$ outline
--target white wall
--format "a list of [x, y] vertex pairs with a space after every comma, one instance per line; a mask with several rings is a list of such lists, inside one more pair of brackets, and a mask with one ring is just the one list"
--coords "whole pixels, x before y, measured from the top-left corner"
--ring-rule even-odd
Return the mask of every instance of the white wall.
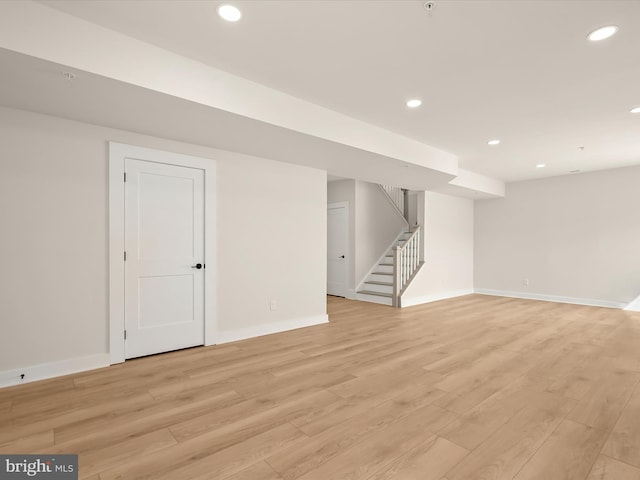
[[[0, 205], [2, 232], [0, 239], [1, 270], [0, 277], [0, 383], [7, 382], [6, 371], [57, 363], [65, 370], [99, 365], [108, 355], [108, 216], [107, 140], [215, 159], [217, 163], [217, 260], [218, 298], [217, 313], [219, 336], [225, 340], [290, 328], [303, 323], [326, 321], [326, 175], [323, 171], [115, 130], [0, 107]], [[269, 299], [278, 300], [278, 311], [269, 311]]]
[[401, 297], [401, 305], [405, 307], [441, 299], [473, 293], [474, 247], [474, 204], [473, 200], [431, 192], [420, 192], [418, 196], [418, 215], [423, 218], [418, 220], [423, 226], [421, 234], [424, 245], [424, 265]]
[[[476, 202], [475, 235], [475, 288], [481, 292], [496, 293], [617, 307], [625, 306], [640, 294], [640, 166], [508, 184], [505, 199], [487, 200]], [[524, 278], [529, 280], [529, 286], [523, 284]]]

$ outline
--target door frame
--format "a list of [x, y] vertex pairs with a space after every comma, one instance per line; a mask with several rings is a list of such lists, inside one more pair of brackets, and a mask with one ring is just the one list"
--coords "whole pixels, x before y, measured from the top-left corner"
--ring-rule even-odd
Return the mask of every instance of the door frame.
[[125, 240], [125, 193], [124, 178], [126, 158], [200, 169], [204, 170], [204, 262], [207, 266], [204, 270], [204, 345], [214, 345], [217, 337], [216, 296], [217, 285], [216, 280], [216, 161], [208, 159], [113, 142], [108, 142], [109, 156], [109, 320], [109, 348], [111, 364], [121, 363], [125, 361], [125, 267], [124, 262]]
[[[351, 292], [349, 278], [350, 280], [351, 259], [350, 236], [350, 206], [348, 201], [341, 201], [337, 202], [332, 202], [327, 204], [327, 211], [331, 208], [345, 208], [346, 218], [346, 253], [345, 251], [346, 258], [345, 277], [344, 281], [345, 289], [345, 298], [350, 298], [349, 294], [350, 290]], [[327, 262], [327, 268], [328, 266], [328, 260]], [[328, 219], [327, 224], [328, 226]], [[328, 227], [327, 232], [328, 234]]]

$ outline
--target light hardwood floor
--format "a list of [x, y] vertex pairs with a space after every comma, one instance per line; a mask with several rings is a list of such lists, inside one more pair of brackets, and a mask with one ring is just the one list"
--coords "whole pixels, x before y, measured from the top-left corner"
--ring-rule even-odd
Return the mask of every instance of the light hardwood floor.
[[296, 480], [471, 480], [475, 479], [558, 480], [640, 480], [640, 315], [617, 310], [473, 295], [401, 310], [329, 297], [330, 324], [220, 346], [188, 350], [135, 360], [106, 369], [0, 390], [0, 453], [78, 453], [81, 478], [93, 480], [137, 479]]

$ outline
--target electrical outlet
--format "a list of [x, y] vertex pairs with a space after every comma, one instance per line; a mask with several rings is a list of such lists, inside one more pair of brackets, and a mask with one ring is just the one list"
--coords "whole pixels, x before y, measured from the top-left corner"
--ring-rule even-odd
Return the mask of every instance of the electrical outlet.
[[273, 311], [277, 310], [277, 300], [273, 299], [270, 302], [270, 310]]
[[523, 285], [525, 286], [529, 286], [529, 280], [530, 279], [526, 278], [524, 279], [523, 280]]

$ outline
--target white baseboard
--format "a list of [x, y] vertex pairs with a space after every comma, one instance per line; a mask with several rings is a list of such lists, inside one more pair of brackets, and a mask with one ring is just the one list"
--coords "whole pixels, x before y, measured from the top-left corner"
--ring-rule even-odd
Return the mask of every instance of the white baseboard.
[[357, 293], [355, 289], [347, 289], [345, 296], [346, 299], [355, 300], [357, 300]]
[[[106, 367], [110, 365], [110, 355], [107, 353], [103, 354], [98, 354], [85, 357], [75, 358], [43, 364], [30, 366], [12, 370], [0, 371], [0, 388], [62, 376], [94, 369]], [[20, 378], [24, 373], [24, 379]]]
[[456, 297], [472, 294], [474, 293], [474, 289], [464, 289], [462, 290], [453, 291], [447, 292], [442, 292], [442, 293], [410, 298], [401, 298], [401, 308], [413, 306]]
[[362, 293], [357, 293], [355, 300], [364, 301], [366, 302], [379, 304], [383, 305], [392, 306], [392, 298], [379, 296], [375, 295]]
[[475, 289], [475, 293], [479, 294], [495, 296], [536, 300], [563, 303], [619, 309], [623, 308], [628, 305], [626, 303], [603, 300], [569, 297], [531, 293], [521, 292], [502, 291], [487, 289], [483, 289]]
[[324, 314], [315, 316], [289, 320], [254, 326], [231, 331], [226, 331], [218, 332], [216, 340], [216, 344], [222, 344], [252, 338], [301, 328], [328, 323], [328, 315]]
[[624, 310], [629, 311], [635, 312], [639, 312], [640, 310], [640, 297], [638, 297], [632, 301], [624, 307]]

